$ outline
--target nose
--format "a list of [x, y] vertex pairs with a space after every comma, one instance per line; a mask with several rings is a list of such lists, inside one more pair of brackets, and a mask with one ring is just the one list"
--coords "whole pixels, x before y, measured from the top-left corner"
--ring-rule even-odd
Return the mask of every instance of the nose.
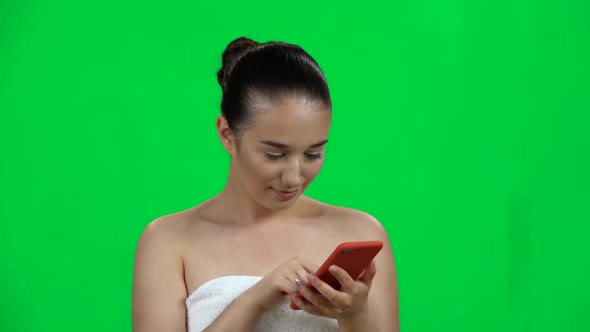
[[301, 166], [299, 160], [293, 160], [288, 163], [283, 170], [281, 180], [283, 185], [287, 188], [295, 188], [300, 186], [303, 182], [303, 177], [301, 173]]

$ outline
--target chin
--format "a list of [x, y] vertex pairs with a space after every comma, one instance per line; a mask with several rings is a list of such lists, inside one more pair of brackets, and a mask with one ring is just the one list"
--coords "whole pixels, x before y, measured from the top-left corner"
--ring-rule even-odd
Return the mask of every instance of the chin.
[[270, 210], [276, 211], [283, 210], [287, 209], [291, 207], [296, 203], [300, 196], [296, 196], [298, 197], [293, 197], [292, 199], [284, 201], [276, 200], [277, 199], [266, 200], [262, 202], [261, 202], [263, 206]]
[[284, 210], [289, 208], [293, 206], [296, 202], [298, 198], [298, 197], [288, 201], [279, 203], [274, 205], [276, 210]]
[[297, 200], [297, 198], [293, 198], [292, 200], [286, 201], [280, 202], [282, 201], [268, 201], [264, 202], [263, 206], [270, 210], [274, 211], [278, 211], [287, 209], [291, 207], [292, 207]]

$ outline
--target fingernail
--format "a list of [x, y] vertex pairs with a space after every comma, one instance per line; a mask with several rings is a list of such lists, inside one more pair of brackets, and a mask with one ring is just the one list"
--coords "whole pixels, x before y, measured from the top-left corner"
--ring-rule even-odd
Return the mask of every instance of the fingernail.
[[329, 267], [329, 271], [332, 272], [336, 272], [338, 270], [336, 266], [334, 265], [333, 265]]
[[309, 274], [308, 276], [308, 280], [312, 281], [313, 282], [316, 278], [316, 276], [312, 274]]

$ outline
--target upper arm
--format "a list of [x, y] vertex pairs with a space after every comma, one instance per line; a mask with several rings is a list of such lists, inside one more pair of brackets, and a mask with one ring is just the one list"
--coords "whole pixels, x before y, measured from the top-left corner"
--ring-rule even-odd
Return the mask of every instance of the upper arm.
[[186, 311], [185, 302], [187, 295], [184, 277], [182, 258], [177, 247], [178, 240], [169, 226], [165, 224], [168, 220], [158, 219], [148, 225], [139, 239], [136, 250], [133, 276], [132, 305], [133, 332], [168, 331], [186, 332]]
[[376, 258], [376, 274], [371, 285], [371, 290], [369, 294], [369, 303], [372, 314], [377, 324], [379, 331], [391, 331], [395, 332], [399, 331], [399, 313], [398, 290], [396, 270], [390, 241], [386, 231], [380, 223], [374, 218], [369, 216], [374, 226], [374, 231], [376, 235], [384, 244], [383, 248]]

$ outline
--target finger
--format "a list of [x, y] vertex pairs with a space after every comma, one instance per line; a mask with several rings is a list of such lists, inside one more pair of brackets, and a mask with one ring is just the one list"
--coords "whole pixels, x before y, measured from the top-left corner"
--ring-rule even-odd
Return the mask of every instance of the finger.
[[[304, 279], [300, 278], [298, 274], [293, 271], [291, 271], [285, 275], [285, 283], [284, 287], [285, 291], [289, 294], [294, 294], [299, 292], [301, 287], [305, 284], [305, 283]], [[299, 284], [298, 282], [299, 279]]]
[[358, 281], [360, 281], [368, 287], [370, 288], [371, 285], [375, 275], [376, 275], [376, 263], [374, 259], [369, 266], [362, 274]]
[[296, 273], [297, 277], [304, 282], [303, 283], [303, 284], [307, 284], [308, 282], [308, 275], [312, 272], [307, 271], [303, 266], [301, 266], [297, 269]]
[[309, 302], [305, 301], [297, 295], [292, 295], [294, 296], [291, 296], [292, 301], [302, 310], [310, 314], [317, 315], [322, 315], [323, 311]]
[[294, 294], [290, 296], [292, 301], [296, 304], [299, 309], [304, 310], [308, 305], [298, 294]]
[[335, 265], [333, 265], [329, 267], [329, 271], [338, 281], [342, 287], [341, 289], [344, 291], [351, 289], [355, 287], [355, 280], [343, 269]]
[[340, 304], [341, 300], [339, 300], [343, 294], [333, 288], [328, 284], [323, 281], [319, 278], [311, 274], [308, 278], [311, 284], [324, 298], [328, 300], [331, 304], [336, 305]]
[[301, 288], [300, 292], [308, 302], [315, 306], [323, 309], [324, 310], [329, 310], [335, 306], [320, 293], [318, 291], [307, 286]]
[[318, 266], [312, 262], [304, 261], [301, 262], [301, 263], [307, 272], [306, 277], [308, 273], [309, 274], [313, 274], [316, 273], [319, 268], [319, 266]]
[[293, 257], [290, 262], [289, 267], [294, 270], [301, 279], [307, 282], [307, 275], [316, 272], [318, 268], [315, 264], [306, 260], [304, 260], [298, 257]]

